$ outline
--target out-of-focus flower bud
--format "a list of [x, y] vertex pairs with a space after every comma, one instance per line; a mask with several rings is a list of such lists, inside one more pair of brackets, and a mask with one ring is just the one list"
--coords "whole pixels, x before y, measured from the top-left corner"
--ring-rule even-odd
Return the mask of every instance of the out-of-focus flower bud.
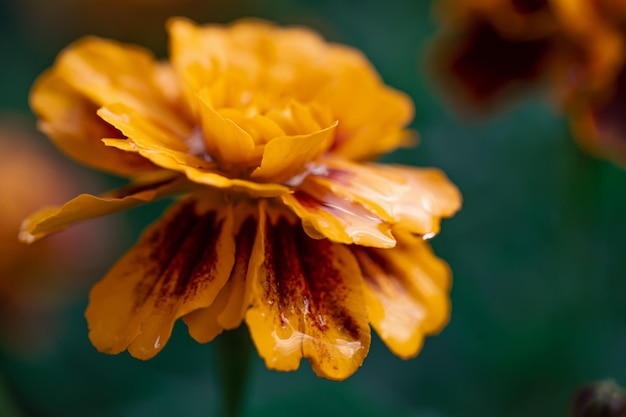
[[626, 417], [626, 392], [612, 380], [604, 380], [581, 387], [574, 395], [568, 417]]

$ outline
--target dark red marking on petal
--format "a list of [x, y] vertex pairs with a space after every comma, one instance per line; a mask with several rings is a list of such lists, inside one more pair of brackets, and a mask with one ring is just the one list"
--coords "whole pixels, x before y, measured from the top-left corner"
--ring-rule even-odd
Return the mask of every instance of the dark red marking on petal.
[[297, 189], [293, 194], [294, 198], [296, 198], [300, 204], [304, 207], [309, 210], [319, 210], [322, 204], [318, 200], [306, 193]]
[[215, 277], [213, 273], [218, 262], [216, 247], [224, 224], [224, 220], [217, 221], [217, 216], [216, 212], [210, 212], [198, 218], [196, 226], [192, 229], [183, 245], [180, 249], [181, 263], [181, 270], [176, 272], [177, 278], [174, 294], [179, 295], [185, 295], [186, 299], [194, 296], [196, 291], [202, 282], [211, 282]]
[[379, 254], [379, 252], [373, 249], [362, 247], [355, 247], [352, 251], [359, 256], [365, 256], [368, 258], [380, 268], [387, 273], [391, 274], [393, 270], [393, 265], [384, 257]]
[[248, 266], [255, 240], [257, 229], [257, 221], [250, 215], [243, 223], [235, 238], [236, 248], [235, 264], [231, 273], [231, 278], [236, 274], [241, 274], [244, 281], [246, 280], [247, 276]]
[[146, 262], [148, 265], [138, 265], [137, 268], [146, 268], [145, 279], [139, 282], [135, 288], [136, 300], [135, 306], [139, 307], [145, 303], [159, 281], [161, 276], [169, 266], [183, 242], [194, 225], [196, 221], [196, 216], [194, 208], [194, 202], [189, 201], [178, 206], [172, 214], [161, 221], [165, 222], [164, 227], [154, 229], [150, 235], [146, 237], [145, 243], [147, 246], [155, 248]]
[[377, 280], [372, 277], [369, 269], [366, 265], [369, 263], [373, 263], [383, 272], [385, 276], [392, 277], [397, 281], [403, 281], [404, 275], [398, 272], [392, 263], [386, 257], [381, 255], [381, 251], [373, 248], [359, 247], [355, 246], [350, 248], [360, 265], [364, 280], [374, 287], [379, 287]]
[[449, 64], [451, 75], [460, 80], [471, 100], [480, 103], [491, 101], [506, 88], [512, 86], [517, 83], [530, 81], [540, 76], [548, 54], [552, 47], [552, 43], [549, 37], [533, 40], [518, 41], [504, 38], [491, 24], [485, 21], [479, 21], [466, 36], [466, 40], [455, 47], [455, 51]]
[[[268, 222], [266, 229], [265, 240], [265, 258], [264, 262], [268, 276], [268, 281], [270, 285], [266, 288], [266, 298], [271, 304], [277, 303], [280, 310], [288, 309], [291, 301], [298, 299], [298, 293], [303, 290], [300, 280], [302, 274], [298, 254], [291, 236], [291, 227], [288, 223], [286, 227], [273, 226]], [[281, 317], [284, 326], [285, 318]], [[281, 225], [284, 220], [281, 217]]]
[[295, 229], [295, 240], [305, 272], [304, 276], [307, 282], [312, 299], [312, 313], [315, 319], [314, 323], [321, 329], [326, 325], [319, 320], [327, 315], [333, 318], [333, 322], [341, 327], [354, 339], [359, 339], [360, 329], [354, 318], [347, 310], [343, 303], [348, 297], [341, 273], [333, 263], [333, 255], [331, 249], [332, 242], [326, 239], [311, 239], [299, 225]]
[[333, 263], [334, 258], [331, 247], [333, 243], [326, 239], [311, 239], [304, 231], [299, 223], [293, 225], [281, 217], [275, 225], [268, 224], [266, 232], [266, 266], [269, 276], [266, 296], [270, 303], [277, 303], [280, 310], [291, 312], [293, 308], [301, 308], [300, 313], [305, 320], [322, 331], [332, 325], [345, 332], [353, 339], [358, 339], [360, 335], [360, 328], [344, 304], [348, 294], [341, 273]]
[[[374, 251], [369, 251], [364, 247], [354, 245], [350, 247], [350, 248], [358, 263], [365, 282], [373, 288], [380, 289], [379, 283], [372, 275], [370, 267], [371, 264], [378, 264], [378, 262], [374, 260], [369, 254]], [[387, 269], [384, 266], [380, 265], [378, 266], [383, 270]], [[384, 261], [383, 265], [387, 263]]]

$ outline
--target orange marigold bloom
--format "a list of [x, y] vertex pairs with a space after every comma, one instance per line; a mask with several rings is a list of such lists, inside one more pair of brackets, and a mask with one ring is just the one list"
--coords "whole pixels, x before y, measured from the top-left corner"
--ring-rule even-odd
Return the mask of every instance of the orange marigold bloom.
[[396, 355], [409, 358], [418, 353], [425, 335], [436, 333], [448, 322], [450, 274], [447, 264], [435, 257], [424, 238], [438, 233], [440, 218], [452, 215], [460, 206], [460, 193], [440, 171], [362, 162], [406, 143], [414, 106], [408, 96], [385, 85], [366, 58], [353, 48], [328, 43], [308, 29], [278, 27], [268, 23], [246, 19], [227, 26], [211, 25], [200, 27], [184, 19], [172, 19], [168, 26], [171, 42], [170, 62], [157, 62], [146, 50], [96, 38], [82, 39], [63, 51], [52, 68], [33, 87], [31, 102], [42, 128], [63, 151], [87, 165], [133, 178], [133, 184], [102, 196], [82, 195], [59, 208], [44, 209], [25, 220], [20, 239], [29, 242], [78, 221], [124, 209], [175, 193], [185, 194], [93, 288], [86, 313], [92, 343], [101, 351], [114, 354], [127, 350], [136, 358], [150, 359], [165, 346], [175, 321], [182, 316], [194, 340], [208, 342], [223, 330], [236, 328], [245, 319], [256, 347], [270, 369], [297, 370], [302, 356], [309, 359], [316, 374], [333, 379], [345, 379], [359, 368], [370, 347], [370, 323]]
[[626, 6], [619, 0], [439, 0], [439, 13], [445, 26], [436, 49], [436, 64], [445, 68], [442, 72], [455, 96], [461, 98], [471, 107], [484, 109], [491, 107], [512, 91], [528, 90], [528, 86], [539, 81], [548, 83], [569, 117], [576, 137], [583, 146], [592, 152], [610, 158], [626, 161], [626, 121], [622, 115], [626, 100]]

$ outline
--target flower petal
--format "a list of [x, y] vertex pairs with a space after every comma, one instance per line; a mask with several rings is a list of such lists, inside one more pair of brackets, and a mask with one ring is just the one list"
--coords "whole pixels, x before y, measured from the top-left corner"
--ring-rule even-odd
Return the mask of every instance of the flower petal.
[[60, 207], [51, 207], [45, 208], [33, 214], [22, 222], [19, 238], [22, 242], [31, 243], [50, 234], [60, 231], [71, 225], [85, 220], [102, 216], [131, 208], [180, 191], [186, 187], [186, 182], [180, 177], [170, 176], [164, 179], [159, 179], [152, 182], [138, 183], [107, 193], [99, 197], [87, 194], [82, 194]]
[[440, 218], [452, 216], [461, 206], [461, 196], [458, 190], [441, 171], [434, 169], [427, 169], [402, 166], [371, 164], [358, 164], [343, 160], [333, 159], [326, 162], [327, 169], [319, 174], [310, 175], [305, 182], [309, 181], [327, 190], [326, 196], [337, 196], [360, 204], [377, 216], [389, 223], [422, 235], [438, 234]]
[[[181, 113], [182, 108], [169, 101], [171, 95], [167, 92], [175, 87], [173, 78], [164, 78], [157, 62], [148, 50], [132, 45], [126, 45], [109, 40], [92, 37], [86, 37], [77, 41], [63, 51], [56, 62], [55, 67], [61, 77], [75, 89], [91, 100], [97, 107], [115, 103], [123, 103], [159, 123], [179, 136], [187, 136], [192, 128]], [[160, 86], [161, 82], [167, 82], [168, 85]]]
[[314, 238], [325, 238], [340, 243], [389, 248], [395, 246], [395, 240], [391, 232], [391, 228], [385, 221], [369, 211], [361, 205], [350, 201], [325, 190], [307, 179], [301, 184], [300, 189], [291, 194], [287, 194], [281, 197], [283, 202], [294, 211], [297, 216], [301, 218], [304, 229], [308, 235]]
[[280, 195], [289, 192], [288, 187], [278, 184], [265, 184], [239, 179], [231, 179], [219, 173], [217, 165], [199, 156], [192, 155], [187, 152], [187, 145], [182, 142], [176, 142], [176, 138], [130, 108], [122, 104], [116, 104], [99, 109], [98, 113], [102, 118], [116, 127], [130, 138], [124, 140], [108, 139], [103, 142], [108, 146], [115, 147], [125, 150], [138, 153], [158, 166], [185, 174], [191, 181], [219, 188], [233, 188], [246, 191], [256, 196], [271, 197]]
[[365, 294], [370, 322], [381, 338], [395, 354], [403, 358], [409, 358], [417, 355], [423, 343], [424, 336], [439, 332], [449, 320], [450, 308], [449, 294], [451, 273], [447, 264], [435, 256], [427, 242], [406, 232], [395, 232], [398, 238], [398, 247], [391, 249], [380, 249], [352, 246], [351, 249], [358, 261], [365, 280]]
[[[215, 95], [215, 107], [234, 107], [244, 97], [253, 101], [267, 93], [271, 104], [277, 103], [287, 97], [305, 105], [316, 103], [332, 116], [332, 120], [340, 120], [333, 151], [344, 157], [354, 159], [368, 159], [407, 143], [407, 133], [404, 129], [413, 117], [413, 104], [409, 96], [384, 85], [379, 75], [361, 52], [350, 47], [328, 43], [312, 31], [301, 28], [280, 27], [266, 22], [249, 20], [238, 21], [231, 25], [202, 27], [182, 19], [173, 19], [168, 26], [172, 41], [171, 53], [173, 65], [184, 81], [188, 96], [192, 97], [204, 85], [221, 85], [222, 72], [235, 73], [241, 82], [229, 82], [228, 93]], [[296, 132], [302, 135], [313, 130]], [[298, 119], [295, 114], [289, 119]], [[242, 89], [240, 85], [250, 86]]]
[[118, 353], [127, 348], [132, 356], [142, 359], [150, 359], [162, 349], [170, 337], [173, 325], [177, 319], [197, 309], [210, 306], [230, 275], [234, 260], [235, 245], [232, 233], [233, 218], [231, 208], [217, 196], [208, 196], [195, 194], [171, 208], [165, 216], [145, 232], [136, 246], [127, 253], [92, 290], [86, 316], [90, 330], [89, 337], [98, 350], [108, 353]]
[[244, 164], [252, 160], [255, 149], [255, 143], [251, 135], [240, 127], [233, 121], [221, 115], [213, 108], [209, 97], [210, 91], [206, 89], [199, 91], [199, 112], [206, 144], [209, 149], [209, 153], [219, 160], [234, 164]]
[[252, 178], [263, 181], [269, 181], [281, 183], [301, 173], [305, 169], [307, 163], [316, 159], [329, 148], [332, 143], [337, 122], [326, 128], [310, 134], [278, 137], [271, 140], [265, 145], [261, 166], [254, 171], [251, 176]]
[[290, 213], [282, 213], [273, 208], [266, 218], [261, 218], [252, 258], [263, 260], [252, 283], [253, 305], [246, 314], [246, 320], [257, 349], [269, 368], [281, 370], [293, 370], [298, 368], [302, 357], [308, 358], [316, 374], [330, 379], [341, 380], [353, 374], [361, 364], [369, 349], [370, 335], [362, 290], [363, 282], [355, 259], [346, 247], [325, 239], [317, 240], [308, 237]]
[[[234, 235], [236, 248], [234, 265], [229, 278], [210, 307], [196, 310], [185, 316], [184, 320], [188, 327], [190, 335], [197, 341], [201, 343], [209, 342], [223, 330], [233, 329], [239, 326], [243, 320], [246, 311], [249, 306], [251, 293], [250, 288], [251, 276], [254, 270], [260, 266], [257, 258], [257, 264], [250, 264], [253, 246], [258, 226], [258, 216], [256, 212], [246, 213], [245, 208], [241, 205], [234, 208], [238, 215], [237, 221], [241, 224], [232, 230], [238, 230]], [[239, 212], [243, 211], [243, 215]]]
[[339, 119], [340, 123], [337, 133], [337, 139], [333, 148], [333, 154], [352, 160], [368, 160], [402, 146], [412, 145], [414, 133], [405, 129], [414, 116], [414, 106], [411, 98], [407, 95], [383, 84], [378, 75], [370, 66], [365, 64], [366, 60], [363, 56], [360, 68], [353, 67], [345, 69], [337, 82], [327, 86], [326, 90], [321, 92], [316, 99], [333, 109], [333, 114]]
[[89, 166], [119, 175], [130, 176], [157, 169], [153, 164], [140, 156], [104, 146], [100, 140], [105, 137], [123, 137], [121, 133], [100, 119], [96, 114], [97, 107], [72, 87], [54, 70], [50, 70], [39, 77], [32, 89], [30, 96], [30, 105], [39, 118], [39, 128], [53, 140], [56, 146], [71, 157]]

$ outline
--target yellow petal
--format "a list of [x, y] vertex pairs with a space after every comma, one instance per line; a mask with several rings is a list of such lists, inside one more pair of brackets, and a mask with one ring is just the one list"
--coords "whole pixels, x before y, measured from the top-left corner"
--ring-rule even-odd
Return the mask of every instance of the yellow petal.
[[33, 86], [30, 96], [30, 105], [39, 118], [39, 128], [53, 140], [56, 146], [71, 157], [86, 165], [122, 176], [131, 176], [157, 169], [152, 163], [138, 155], [124, 152], [104, 146], [100, 140], [105, 137], [114, 137], [123, 138], [122, 134], [114, 128], [100, 119], [96, 114], [97, 107], [63, 80], [55, 70], [50, 70], [41, 75]]
[[192, 128], [180, 114], [181, 109], [169, 100], [167, 92], [176, 85], [160, 86], [162, 82], [171, 83], [175, 81], [170, 78], [164, 78], [157, 62], [149, 51], [133, 45], [126, 45], [109, 40], [92, 37], [87, 37], [78, 40], [60, 54], [55, 66], [60, 76], [76, 90], [80, 92], [98, 106], [116, 103], [124, 103], [146, 117], [150, 117], [180, 136], [188, 135]]
[[199, 94], [200, 103], [199, 107], [199, 111], [202, 123], [202, 128], [204, 135], [204, 139], [210, 154], [220, 161], [235, 164], [247, 163], [252, 160], [255, 148], [255, 143], [250, 134], [237, 125], [234, 121], [222, 116], [212, 107], [210, 97], [209, 99], [210, 90], [204, 89]]
[[265, 146], [261, 166], [251, 173], [252, 178], [263, 181], [283, 182], [303, 172], [306, 168], [307, 163], [316, 159], [324, 153], [330, 146], [334, 137], [334, 132], [338, 122], [326, 128], [310, 134], [291, 136], [285, 136], [272, 139]]
[[434, 169], [372, 164], [358, 164], [347, 161], [333, 159], [326, 162], [327, 170], [322, 173], [309, 176], [307, 180], [328, 190], [327, 195], [334, 195], [360, 204], [385, 221], [419, 234], [431, 236], [439, 232], [440, 218], [452, 216], [461, 206], [461, 196], [458, 190], [441, 171]]
[[[219, 92], [212, 101], [217, 111], [220, 106], [237, 107], [241, 100], [226, 100], [225, 97], [242, 97], [240, 93], [230, 94], [231, 90], [240, 91], [238, 84], [246, 85], [246, 95], [256, 97], [268, 91], [273, 94], [272, 105], [285, 97], [306, 105], [293, 108], [288, 117], [281, 117], [281, 111], [269, 110], [268, 115], [275, 118], [288, 135], [302, 134], [313, 131], [312, 127], [318, 120], [306, 112], [299, 111], [315, 102], [339, 122], [339, 139], [332, 149], [340, 155], [352, 159], [367, 159], [407, 143], [406, 126], [413, 117], [413, 103], [407, 95], [384, 85], [377, 73], [362, 53], [352, 48], [328, 43], [312, 31], [300, 28], [285, 28], [258, 21], [241, 21], [225, 26], [198, 26], [186, 20], [171, 20], [169, 27], [172, 43], [172, 61], [181, 78], [185, 80], [190, 96], [204, 85], [216, 86]], [[224, 87], [221, 73], [236, 73], [241, 80], [233, 86]]]
[[395, 240], [391, 232], [390, 225], [380, 218], [357, 203], [352, 202], [329, 192], [307, 179], [301, 184], [300, 189], [293, 193], [282, 196], [282, 200], [302, 221], [304, 229], [308, 235], [314, 238], [325, 238], [340, 243], [389, 248], [395, 246]]
[[99, 351], [115, 354], [127, 349], [132, 356], [142, 359], [149, 359], [158, 353], [168, 341], [174, 324], [177, 319], [197, 309], [210, 306], [230, 275], [234, 260], [235, 245], [232, 234], [233, 217], [229, 207], [216, 195], [196, 194], [176, 205], [160, 220], [148, 229], [134, 248], [127, 253], [92, 290], [86, 316], [90, 330], [90, 340]]
[[305, 234], [300, 225], [289, 213], [276, 212], [273, 207], [268, 218], [261, 218], [252, 258], [263, 260], [252, 283], [253, 305], [246, 315], [246, 321], [257, 349], [269, 368], [281, 370], [297, 370], [302, 357], [308, 358], [317, 375], [336, 380], [342, 380], [353, 374], [361, 364], [369, 349], [370, 335], [362, 289], [363, 282], [356, 261], [347, 248], [324, 239], [320, 240], [312, 239]]
[[220, 173], [216, 164], [203, 158], [203, 154], [195, 155], [188, 153], [190, 145], [186, 144], [162, 129], [130, 108], [122, 104], [117, 104], [100, 109], [98, 113], [103, 119], [115, 126], [130, 137], [124, 140], [114, 139], [107, 139], [103, 142], [108, 146], [138, 153], [158, 166], [178, 172], [184, 173], [190, 181], [219, 188], [232, 188], [245, 191], [255, 196], [270, 197], [277, 196], [289, 192], [288, 187], [278, 184], [265, 184], [245, 180], [228, 178]]
[[180, 177], [170, 176], [155, 182], [138, 183], [110, 192], [99, 197], [87, 194], [82, 194], [60, 207], [51, 207], [45, 208], [33, 214], [22, 222], [19, 238], [22, 242], [31, 243], [52, 233], [60, 231], [71, 225], [85, 220], [102, 216], [131, 208], [180, 191], [186, 187], [186, 181], [181, 181]]
[[137, 143], [148, 143], [157, 149], [162, 148], [170, 149], [181, 152], [189, 152], [191, 145], [184, 140], [187, 138], [178, 136], [149, 119], [143, 116], [133, 108], [123, 103], [116, 103], [102, 107], [96, 113], [104, 120], [121, 131], [127, 137]]
[[404, 129], [413, 118], [414, 112], [413, 102], [408, 95], [384, 85], [364, 57], [356, 64], [350, 62], [339, 64], [336, 72], [338, 79], [321, 90], [316, 97], [316, 101], [332, 109], [335, 116], [340, 122], [337, 134], [337, 140], [333, 148], [333, 154], [352, 160], [367, 160], [397, 148], [411, 143], [411, 134]]
[[367, 308], [370, 322], [387, 346], [397, 355], [403, 358], [415, 357], [420, 350], [425, 336], [439, 332], [449, 320], [450, 308], [449, 291], [451, 274], [447, 264], [435, 256], [426, 241], [405, 232], [395, 232], [398, 236], [398, 247], [391, 249], [378, 249], [353, 246], [351, 250], [358, 260], [364, 277]]
[[240, 205], [233, 208], [237, 217], [235, 221], [241, 224], [233, 229], [236, 248], [234, 265], [228, 280], [219, 293], [212, 305], [206, 308], [196, 310], [185, 316], [184, 320], [188, 327], [190, 335], [197, 341], [201, 343], [209, 342], [223, 330], [233, 329], [239, 326], [243, 320], [246, 311], [250, 303], [250, 276], [255, 269], [259, 267], [257, 258], [257, 265], [250, 263], [252, 250], [256, 235], [258, 218], [257, 214]]

